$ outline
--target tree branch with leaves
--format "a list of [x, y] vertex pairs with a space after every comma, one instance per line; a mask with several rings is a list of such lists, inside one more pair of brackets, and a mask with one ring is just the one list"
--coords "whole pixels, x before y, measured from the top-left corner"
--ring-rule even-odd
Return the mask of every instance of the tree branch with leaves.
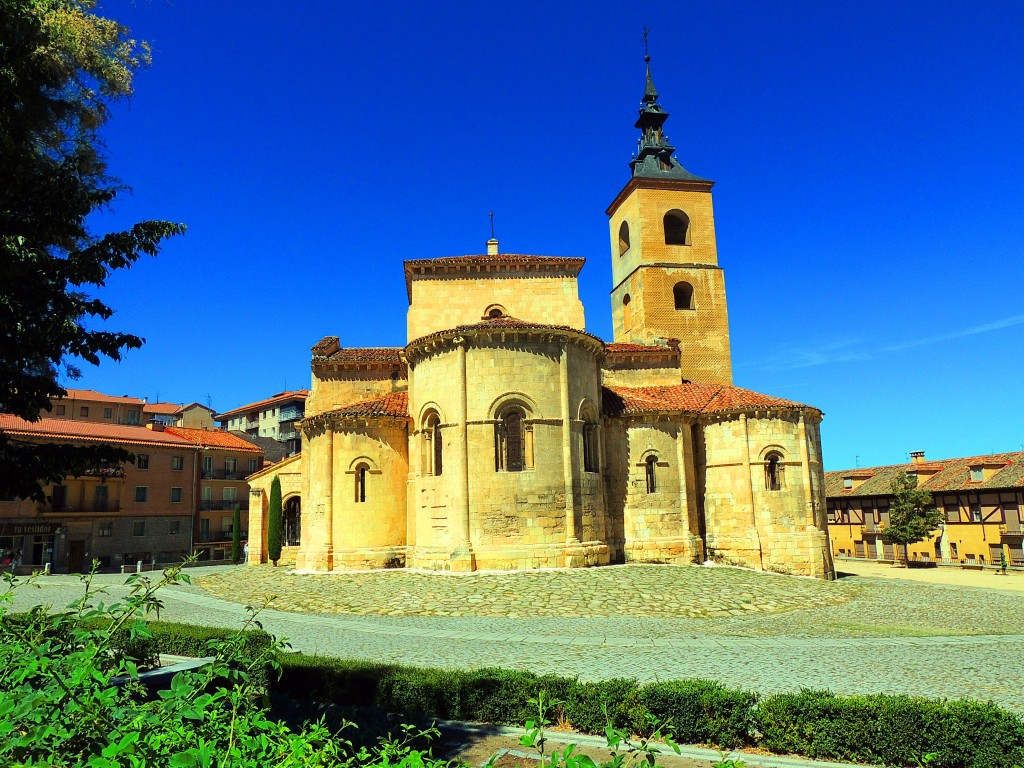
[[[125, 26], [94, 13], [95, 0], [0, 0], [0, 410], [34, 422], [51, 407], [50, 400], [68, 394], [60, 381], [77, 379], [81, 362], [97, 365], [104, 358], [120, 361], [123, 351], [139, 348], [145, 341], [137, 335], [99, 328], [114, 310], [94, 295], [114, 270], [130, 267], [141, 255], [155, 255], [164, 239], [184, 232], [184, 225], [165, 221], [143, 221], [123, 232], [97, 234], [89, 228], [90, 215], [110, 205], [124, 186], [108, 175], [99, 130], [109, 118], [111, 105], [133, 93], [134, 75], [151, 61], [148, 45], [132, 38]], [[44, 498], [43, 486], [89, 461], [120, 463], [132, 458], [129, 452], [106, 445], [54, 450], [19, 442], [0, 432], [0, 497]]]

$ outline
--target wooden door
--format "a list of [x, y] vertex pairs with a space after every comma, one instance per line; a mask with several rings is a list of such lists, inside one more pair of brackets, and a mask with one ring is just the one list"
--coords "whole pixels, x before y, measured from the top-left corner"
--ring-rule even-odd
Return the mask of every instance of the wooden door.
[[68, 569], [69, 573], [81, 573], [84, 565], [85, 540], [72, 540], [68, 542]]

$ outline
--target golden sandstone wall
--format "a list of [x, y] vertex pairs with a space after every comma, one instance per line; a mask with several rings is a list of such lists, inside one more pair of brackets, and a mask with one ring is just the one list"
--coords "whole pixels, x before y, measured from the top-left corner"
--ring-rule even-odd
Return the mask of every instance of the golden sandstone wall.
[[511, 273], [507, 276], [456, 274], [440, 279], [432, 277], [417, 277], [411, 281], [411, 301], [407, 317], [408, 339], [412, 340], [434, 332], [480, 322], [487, 314], [488, 309], [497, 305], [504, 308], [504, 314], [530, 322], [583, 329], [585, 325], [583, 305], [579, 298], [575, 277], [564, 272], [547, 275], [530, 275], [527, 283], [522, 273]]
[[[809, 423], [803, 415], [785, 414], [753, 416], [741, 413], [736, 417], [725, 416], [705, 422], [702, 430], [705, 459], [704, 504], [709, 554], [746, 566], [802, 575], [832, 575], [832, 567], [827, 545], [827, 534], [817, 524], [824, 508], [824, 499], [821, 489], [821, 455], [816, 449], [818, 425]], [[782, 455], [783, 477], [781, 490], [769, 490], [766, 486], [766, 456], [773, 450]]]
[[[410, 480], [410, 514], [415, 531], [411, 562], [419, 567], [438, 568], [463, 567], [452, 563], [452, 551], [469, 543], [475, 568], [550, 567], [608, 561], [608, 548], [604, 544], [605, 514], [600, 473], [582, 471], [582, 422], [579, 415], [587, 409], [596, 425], [600, 398], [596, 347], [585, 349], [556, 336], [545, 340], [526, 333], [509, 332], [454, 339], [417, 358], [412, 365], [411, 411], [415, 426], [410, 449], [412, 454], [422, 451], [424, 415], [434, 411], [441, 416], [444, 453], [442, 476], [425, 474], [423, 457], [412, 462], [414, 474]], [[498, 465], [496, 432], [503, 412], [513, 406], [525, 414], [525, 468], [521, 471], [507, 471]]]
[[[657, 345], [671, 338], [680, 339], [682, 354], [681, 370], [684, 378], [706, 382], [732, 383], [731, 357], [724, 275], [718, 264], [711, 189], [650, 188], [632, 183], [624, 191], [609, 210], [613, 271], [612, 314], [615, 341]], [[682, 211], [690, 218], [687, 244], [671, 245], [666, 243], [664, 216], [670, 211]], [[681, 280], [693, 287], [693, 309], [676, 309], [673, 288]], [[629, 248], [621, 251], [620, 236], [623, 222], [629, 229]], [[629, 296], [628, 311], [623, 302]]]

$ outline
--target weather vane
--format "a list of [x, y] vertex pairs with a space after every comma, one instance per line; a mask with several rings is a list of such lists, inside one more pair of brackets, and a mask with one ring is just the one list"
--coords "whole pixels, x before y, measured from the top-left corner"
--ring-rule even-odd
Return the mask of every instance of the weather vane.
[[642, 37], [644, 45], [645, 51], [645, 60], [649, 60], [648, 41], [649, 34], [651, 29], [645, 25], [643, 29], [643, 35]]
[[491, 239], [495, 239], [494, 222], [494, 213], [492, 210], [489, 214], [491, 231]]

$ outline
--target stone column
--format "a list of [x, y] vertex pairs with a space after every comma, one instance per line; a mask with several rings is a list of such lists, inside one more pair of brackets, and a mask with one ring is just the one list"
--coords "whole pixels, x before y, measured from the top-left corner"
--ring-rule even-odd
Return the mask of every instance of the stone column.
[[751, 472], [751, 462], [750, 457], [751, 451], [749, 439], [749, 427], [747, 415], [743, 413], [740, 417], [744, 440], [743, 463], [745, 478], [745, 487], [747, 491], [750, 516], [749, 544], [752, 553], [756, 553], [757, 561], [754, 566], [759, 569], [763, 569], [763, 562], [760, 543], [760, 534], [757, 523], [757, 512], [755, 508], [754, 493], [754, 482]]
[[568, 341], [562, 341], [559, 370], [560, 376], [560, 399], [562, 423], [562, 455], [565, 508], [565, 538], [566, 542], [565, 563], [567, 567], [581, 566], [585, 565], [584, 553], [578, 537], [575, 524], [575, 497], [573, 484], [572, 435], [572, 415], [570, 411], [568, 361]]
[[456, 429], [455, 443], [457, 443], [458, 463], [455, 481], [455, 490], [452, 514], [454, 524], [452, 532], [454, 547], [450, 557], [451, 571], [475, 571], [470, 538], [470, 505], [468, 451], [468, 426], [467, 342], [465, 338], [456, 340], [458, 366]]
[[325, 526], [324, 531], [325, 535], [324, 548], [323, 569], [330, 572], [333, 568], [334, 530], [334, 516], [335, 512], [334, 501], [337, 495], [335, 472], [335, 444], [333, 427], [329, 424], [325, 426], [327, 441], [326, 474], [326, 486], [328, 490], [325, 507]]
[[816, 526], [815, 509], [811, 479], [811, 469], [809, 456], [805, 415], [801, 412], [799, 416], [798, 427], [798, 437], [800, 441], [800, 455], [802, 471], [802, 488], [806, 506], [807, 524], [811, 526]]

